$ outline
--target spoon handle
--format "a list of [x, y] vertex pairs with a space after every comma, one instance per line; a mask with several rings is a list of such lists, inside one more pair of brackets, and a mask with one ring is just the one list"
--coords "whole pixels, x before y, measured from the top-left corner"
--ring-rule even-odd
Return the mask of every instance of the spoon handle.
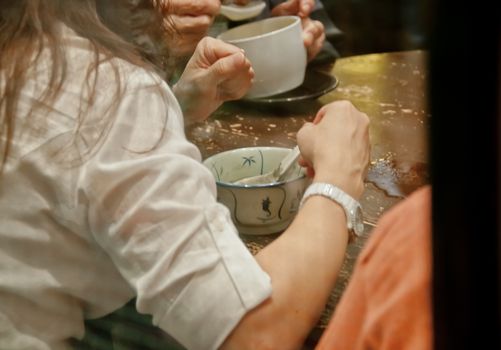
[[285, 176], [290, 168], [295, 164], [300, 155], [299, 147], [296, 145], [286, 156], [280, 163], [279, 167], [278, 168], [278, 172], [276, 176], [277, 180], [282, 180]]

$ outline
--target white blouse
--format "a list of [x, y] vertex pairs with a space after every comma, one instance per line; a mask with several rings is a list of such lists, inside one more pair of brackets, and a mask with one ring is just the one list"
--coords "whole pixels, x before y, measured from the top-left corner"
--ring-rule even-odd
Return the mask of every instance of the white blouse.
[[[0, 181], [0, 349], [66, 349], [69, 337], [80, 338], [84, 335], [83, 319], [100, 317], [115, 310], [137, 295], [137, 311], [153, 315], [153, 322], [189, 349], [216, 349], [246, 313], [271, 295], [271, 279], [260, 267], [239, 238], [227, 209], [216, 202], [216, 188], [212, 175], [201, 163], [199, 150], [185, 138], [182, 113], [169, 87], [159, 78], [121, 60], [113, 60], [125, 85], [123, 97], [113, 112], [113, 123], [106, 127], [103, 117], [118, 83], [110, 62], [103, 63], [96, 79], [96, 102], [90, 108], [83, 108], [84, 120], [79, 123], [80, 94], [94, 80], [86, 74], [94, 55], [88, 42], [68, 30], [65, 41], [68, 60], [67, 77], [62, 92], [52, 104], [31, 110], [48, 78], [44, 65], [48, 61], [45, 52], [38, 66], [28, 73], [30, 78], [22, 93], [12, 152]], [[78, 155], [98, 143], [88, 161], [78, 162]]]

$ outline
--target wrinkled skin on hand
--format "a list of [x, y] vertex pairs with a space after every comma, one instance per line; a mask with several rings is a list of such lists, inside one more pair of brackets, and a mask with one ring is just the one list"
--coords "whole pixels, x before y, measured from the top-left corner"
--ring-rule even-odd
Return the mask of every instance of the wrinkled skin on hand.
[[[189, 57], [194, 51], [197, 44], [207, 33], [220, 9], [221, 0], [159, 0], [158, 4], [162, 9], [162, 13], [164, 17], [164, 25], [168, 33], [167, 45], [171, 56], [176, 57]], [[273, 16], [292, 15], [296, 15], [302, 18], [303, 34], [303, 40], [307, 50], [308, 60], [312, 60], [319, 52], [325, 40], [325, 32], [323, 24], [318, 21], [310, 19], [309, 16], [315, 4], [315, 0], [288, 0], [274, 7], [271, 12]], [[241, 5], [247, 5], [251, 0], [231, 0], [230, 3]]]
[[220, 0], [160, 0], [159, 3], [164, 19], [164, 25], [168, 31], [168, 38], [167, 43], [171, 55], [175, 57], [189, 57], [194, 51], [201, 39], [206, 36], [209, 29], [213, 22], [215, 17], [219, 12], [221, 3]]
[[296, 15], [302, 18], [305, 18], [309, 16], [315, 5], [315, 0], [289, 0], [275, 6], [272, 10], [272, 16]]
[[187, 124], [204, 120], [210, 116], [223, 102], [240, 98], [248, 91], [251, 86], [254, 75], [251, 65], [241, 49], [217, 39], [206, 36], [197, 46], [195, 51], [178, 82], [174, 85], [173, 90], [182, 108]]
[[[231, 0], [227, 2], [232, 3], [234, 3], [232, 4], [243, 6], [247, 5], [250, 1], [251, 0], [235, 0], [231, 1]], [[225, 3], [225, 1], [222, 2]]]

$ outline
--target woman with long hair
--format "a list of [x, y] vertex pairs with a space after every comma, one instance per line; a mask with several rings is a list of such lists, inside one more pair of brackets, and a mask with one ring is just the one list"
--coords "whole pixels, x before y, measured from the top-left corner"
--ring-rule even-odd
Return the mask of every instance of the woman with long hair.
[[[0, 0], [0, 349], [67, 349], [71, 339], [84, 336], [84, 319], [106, 315], [135, 297], [138, 312], [152, 315], [153, 323], [189, 349], [237, 348], [298, 348], [320, 315], [341, 264], [348, 239], [346, 215], [339, 203], [321, 196], [310, 196], [291, 225], [280, 237], [253, 258], [239, 238], [227, 209], [216, 202], [216, 185], [210, 172], [200, 163], [200, 151], [185, 138], [182, 111], [170, 88], [138, 51], [103, 24], [96, 10], [96, 0]], [[339, 102], [322, 108], [317, 125], [307, 124], [297, 133], [304, 163], [316, 170], [313, 181], [333, 184], [357, 200], [363, 191], [363, 175], [368, 162], [368, 118], [347, 102]], [[241, 50], [213, 39], [203, 40], [186, 71], [188, 75], [214, 70], [211, 74], [233, 71], [232, 79], [214, 79], [214, 84], [240, 97], [250, 85], [253, 73]]]

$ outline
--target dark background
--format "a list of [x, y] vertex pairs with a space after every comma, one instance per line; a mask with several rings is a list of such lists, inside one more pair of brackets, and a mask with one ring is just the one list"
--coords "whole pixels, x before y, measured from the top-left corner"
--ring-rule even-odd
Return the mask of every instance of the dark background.
[[429, 0], [323, 0], [322, 2], [328, 15], [343, 33], [343, 37], [335, 40], [335, 46], [342, 57], [362, 54], [420, 49], [427, 49], [426, 36], [430, 19]]

